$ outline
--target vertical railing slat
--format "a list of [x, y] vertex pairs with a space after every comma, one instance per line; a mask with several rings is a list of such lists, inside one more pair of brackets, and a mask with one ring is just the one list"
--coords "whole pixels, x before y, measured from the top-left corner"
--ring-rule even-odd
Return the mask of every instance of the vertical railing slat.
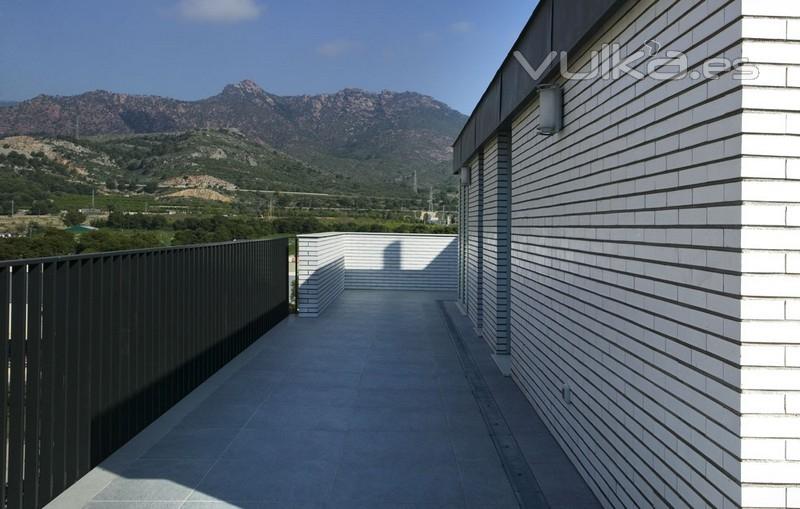
[[67, 350], [66, 361], [66, 379], [65, 386], [67, 391], [65, 428], [67, 436], [65, 454], [65, 483], [67, 487], [72, 484], [78, 479], [79, 467], [79, 444], [80, 436], [79, 432], [80, 418], [79, 404], [80, 394], [80, 350], [81, 318], [80, 314], [81, 302], [81, 260], [73, 260], [68, 263], [69, 291], [69, 299], [67, 307], [68, 317], [68, 332], [65, 342]]
[[55, 346], [53, 392], [54, 411], [53, 416], [53, 473], [52, 488], [54, 497], [66, 487], [65, 481], [67, 441], [66, 425], [68, 417], [66, 404], [68, 380], [66, 371], [67, 363], [68, 324], [69, 318], [67, 310], [70, 303], [70, 293], [69, 262], [58, 262], [56, 275], [55, 296], [53, 303], [55, 310], [54, 342]]
[[78, 346], [76, 379], [78, 383], [78, 408], [77, 431], [78, 454], [77, 477], [81, 477], [89, 471], [91, 466], [91, 437], [92, 415], [91, 407], [92, 377], [92, 339], [93, 322], [95, 321], [96, 301], [93, 294], [93, 268], [91, 259], [85, 259], [80, 262], [81, 269], [79, 278], [80, 284], [80, 293], [77, 313], [79, 317], [78, 334], [76, 341]]
[[28, 282], [28, 323], [27, 346], [27, 366], [25, 406], [25, 450], [24, 455], [25, 461], [23, 494], [24, 498], [23, 507], [27, 509], [37, 509], [41, 506], [38, 501], [39, 491], [39, 468], [41, 456], [40, 447], [40, 419], [41, 411], [40, 402], [42, 319], [43, 274], [43, 264], [36, 264], [29, 267]]
[[95, 465], [104, 459], [102, 443], [103, 383], [104, 360], [103, 353], [103, 305], [105, 297], [104, 286], [103, 257], [98, 257], [91, 260], [92, 286], [92, 298], [91, 307], [93, 314], [90, 343], [92, 363], [91, 376], [91, 413], [89, 421], [90, 433], [90, 457], [91, 465]]
[[103, 298], [100, 309], [100, 320], [102, 327], [100, 342], [102, 351], [98, 352], [97, 358], [102, 360], [101, 374], [102, 386], [100, 397], [99, 415], [97, 419], [100, 444], [98, 448], [100, 459], [107, 457], [112, 451], [112, 445], [113, 428], [111, 421], [113, 414], [113, 362], [112, 357], [115, 346], [113, 330], [114, 325], [113, 318], [113, 311], [116, 306], [115, 265], [113, 257], [104, 257], [102, 264], [102, 292]]
[[109, 451], [116, 449], [121, 442], [122, 418], [121, 379], [122, 375], [121, 362], [121, 352], [124, 347], [124, 333], [120, 319], [122, 302], [121, 296], [122, 290], [122, 269], [121, 256], [113, 256], [110, 260], [112, 265], [111, 288], [114, 293], [114, 298], [110, 300], [111, 315], [109, 334], [107, 344], [109, 355], [109, 398], [107, 402], [108, 408], [108, 443]]
[[185, 297], [187, 293], [186, 261], [190, 248], [181, 252], [180, 259], [175, 268], [178, 278], [178, 293], [176, 318], [179, 323], [177, 329], [177, 338], [179, 364], [177, 380], [178, 392], [178, 398], [181, 398], [187, 394], [188, 384], [186, 379], [188, 372], [187, 338], [187, 324], [188, 314], [186, 311], [187, 299]]
[[115, 445], [115, 449], [125, 443], [131, 436], [132, 411], [131, 394], [131, 361], [132, 357], [131, 334], [131, 316], [130, 312], [131, 300], [131, 283], [130, 285], [131, 254], [123, 254], [119, 260], [120, 265], [119, 310], [120, 322], [119, 321], [120, 332], [119, 356], [120, 374], [119, 391], [120, 423], [119, 435]]
[[0, 507], [6, 498], [7, 461], [6, 463], [8, 436], [8, 390], [9, 368], [8, 348], [10, 323], [11, 283], [11, 268], [5, 267], [0, 269], [0, 337], [3, 347], [0, 351], [0, 361], [4, 366], [4, 375], [0, 381], [0, 408], [2, 408], [2, 419], [0, 425]]
[[141, 374], [143, 352], [141, 348], [141, 325], [142, 295], [140, 254], [131, 254], [130, 267], [128, 278], [131, 290], [131, 299], [129, 311], [131, 318], [130, 351], [131, 363], [131, 386], [129, 398], [131, 399], [131, 437], [143, 429], [143, 420], [142, 391], [144, 386]]
[[55, 312], [57, 308], [56, 293], [56, 262], [45, 263], [43, 267], [42, 316], [41, 366], [42, 377], [41, 381], [40, 424], [41, 435], [40, 442], [40, 458], [39, 491], [38, 500], [41, 505], [47, 504], [53, 497], [52, 486], [54, 469], [53, 460], [54, 430], [53, 416], [54, 412], [54, 400], [56, 396], [55, 367], [55, 343], [56, 331]]
[[148, 423], [158, 416], [157, 400], [158, 396], [157, 391], [157, 356], [158, 332], [156, 319], [159, 302], [156, 266], [157, 253], [148, 253], [147, 259], [148, 293], [147, 339], [148, 347], [148, 365], [147, 376], [150, 383], [149, 397], [147, 402], [148, 408]]
[[27, 300], [28, 296], [27, 265], [15, 266], [12, 272], [11, 299], [10, 381], [9, 414], [8, 471], [7, 505], [10, 509], [22, 507], [24, 462], [25, 380], [26, 373], [25, 360], [25, 346], [27, 322]]

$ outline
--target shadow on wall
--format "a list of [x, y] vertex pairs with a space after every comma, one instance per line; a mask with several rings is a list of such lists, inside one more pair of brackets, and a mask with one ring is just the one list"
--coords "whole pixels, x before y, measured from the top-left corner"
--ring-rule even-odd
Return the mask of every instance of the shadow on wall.
[[346, 289], [427, 291], [456, 291], [458, 283], [458, 247], [457, 236], [448, 235], [335, 234], [302, 237], [300, 243], [300, 257], [301, 269], [299, 296], [301, 316], [317, 316]]
[[373, 257], [369, 251], [362, 251], [356, 246], [349, 248], [345, 258], [345, 274], [344, 289], [417, 290], [455, 290], [457, 286], [457, 244], [455, 240], [437, 252], [431, 252], [414, 245], [404, 245], [402, 241], [396, 239], [383, 248], [377, 269], [377, 256]]
[[400, 241], [393, 241], [384, 249], [383, 256], [383, 270], [389, 272], [402, 270], [402, 246]]

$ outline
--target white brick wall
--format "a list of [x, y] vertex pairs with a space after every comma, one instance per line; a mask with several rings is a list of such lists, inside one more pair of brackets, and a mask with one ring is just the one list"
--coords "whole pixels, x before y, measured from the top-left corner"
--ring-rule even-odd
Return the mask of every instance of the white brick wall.
[[[515, 117], [512, 128], [510, 345], [513, 375], [606, 507], [800, 507], [800, 0], [630, 0], [617, 13], [573, 59], [573, 70], [586, 71], [591, 52], [604, 43], [620, 42], [623, 58], [649, 40], [658, 40], [665, 49], [685, 51], [692, 71], [712, 57], [748, 58], [760, 68], [758, 79], [742, 83], [726, 72], [717, 79], [638, 80], [625, 76], [615, 80], [565, 82], [565, 130], [554, 137], [537, 135], [538, 106], [535, 100]], [[494, 175], [497, 141], [491, 139], [473, 161], [473, 185], [462, 194], [465, 272], [462, 297], [472, 320], [487, 339], [497, 324], [497, 276], [501, 253], [494, 235], [498, 216]], [[569, 406], [560, 397], [565, 384], [574, 392]]]
[[[715, 80], [638, 81], [626, 75], [616, 80], [564, 82], [565, 130], [551, 138], [537, 134], [538, 106], [535, 100], [512, 120], [512, 214], [510, 342], [514, 377], [606, 507], [800, 507], [800, 236], [798, 211], [800, 171], [800, 1], [788, 0], [630, 0], [572, 60], [574, 69], [587, 71], [591, 52], [604, 43], [622, 43], [623, 58], [650, 40], [686, 53], [692, 70], [711, 57], [751, 57], [762, 67], [760, 78], [744, 86], [727, 72]], [[468, 310], [474, 323], [486, 319], [488, 298], [479, 307], [470, 291], [487, 281], [476, 268], [489, 266], [488, 214], [480, 214], [488, 181], [474, 175], [468, 198]], [[483, 147], [487, 178], [494, 148], [491, 141]], [[565, 384], [572, 388], [572, 405], [560, 397]]]
[[298, 312], [300, 316], [311, 317], [317, 316], [344, 291], [345, 269], [346, 236], [336, 233], [302, 235], [298, 236]]
[[800, 189], [796, 168], [800, 159], [800, 127], [797, 114], [800, 104], [797, 99], [786, 102], [787, 97], [800, 97], [800, 82], [790, 77], [800, 76], [800, 2], [759, 2], [743, 1], [742, 5], [744, 42], [741, 49], [742, 56], [770, 71], [770, 80], [744, 84], [743, 92], [742, 138], [736, 142], [748, 169], [741, 184], [743, 226], [741, 244], [744, 259], [740, 284], [744, 301], [741, 327], [742, 445], [742, 476], [744, 505], [754, 507], [800, 507], [800, 358], [800, 278], [796, 275], [800, 249], [799, 215]]
[[458, 249], [456, 235], [393, 234], [373, 233], [325, 233], [298, 236], [299, 315], [309, 317], [317, 316], [346, 289], [406, 290], [456, 291], [457, 287]]
[[457, 238], [453, 235], [403, 235], [372, 233], [352, 233], [347, 235], [345, 259], [345, 289], [374, 289], [456, 291], [457, 286]]

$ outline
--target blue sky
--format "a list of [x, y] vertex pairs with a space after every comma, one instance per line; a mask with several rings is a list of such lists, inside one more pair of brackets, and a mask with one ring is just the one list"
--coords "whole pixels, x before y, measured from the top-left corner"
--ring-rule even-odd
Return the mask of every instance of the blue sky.
[[198, 99], [218, 93], [225, 84], [251, 78], [268, 91], [281, 95], [312, 94], [354, 87], [375, 90], [413, 90], [433, 96], [468, 114], [532, 12], [537, 0], [510, 0], [492, 3], [481, 0], [167, 0], [0, 0], [0, 100], [23, 100], [42, 93], [68, 95], [99, 89], [139, 94], [154, 94], [185, 99]]

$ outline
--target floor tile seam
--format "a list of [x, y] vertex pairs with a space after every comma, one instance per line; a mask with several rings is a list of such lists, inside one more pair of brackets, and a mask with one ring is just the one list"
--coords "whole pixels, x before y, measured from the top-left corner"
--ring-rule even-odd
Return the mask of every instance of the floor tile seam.
[[[129, 466], [137, 462], [145, 460], [181, 461], [181, 458], [176, 458], [172, 459], [166, 458], [146, 458], [146, 455], [149, 451], [149, 449], [142, 452], [131, 461]], [[120, 473], [107, 480], [109, 481], [101, 488], [97, 492], [90, 502], [92, 501], [115, 481], [120, 479], [124, 479]], [[214, 463], [207, 471], [197, 484], [190, 488], [190, 491], [186, 498], [179, 502], [182, 504], [186, 502], [191, 495], [205, 478], [216, 463]], [[216, 390], [210, 393], [198, 403], [197, 407], [192, 410], [192, 412], [197, 410], [217, 391]], [[189, 416], [191, 412], [189, 412], [169, 431], [161, 438], [163, 439], [176, 429], [185, 418]], [[218, 389], [233, 377], [238, 371], [229, 375], [224, 382], [221, 382], [217, 388]], [[264, 345], [260, 345], [257, 350], [252, 353], [251, 357], [254, 357], [264, 349]], [[173, 502], [171, 500], [163, 502]], [[161, 500], [156, 502], [162, 502]]]
[[[521, 507], [525, 507], [529, 503], [531, 507], [542, 508], [549, 507], [537, 479], [524, 456], [494, 396], [492, 388], [488, 385], [480, 365], [474, 357], [472, 351], [462, 336], [460, 330], [447, 309], [445, 300], [438, 300], [437, 303], [444, 322], [447, 326], [447, 333], [454, 346], [462, 366], [464, 374], [471, 388], [471, 392], [485, 424], [488, 435], [491, 439], [508, 481]], [[488, 410], [482, 406], [478, 398], [485, 398], [488, 406], [495, 415], [496, 422], [493, 428], [488, 414]], [[509, 457], [509, 451], [505, 451], [499, 439], [508, 436], [513, 455]], [[517, 475], [523, 475], [523, 479], [517, 479], [512, 474], [512, 465], [518, 462], [523, 471]], [[501, 435], [497, 433], [498, 428], [504, 431]], [[506, 444], [506, 450], [510, 444]]]
[[[336, 484], [339, 479], [341, 471], [343, 467], [345, 451], [348, 437], [351, 432], [351, 427], [353, 416], [352, 412], [348, 418], [347, 431], [345, 431], [339, 458], [336, 465], [333, 477], [330, 487], [329, 497], [331, 497], [335, 488]], [[366, 361], [362, 366], [359, 376], [358, 382], [356, 386], [356, 392], [361, 385], [366, 367]], [[375, 345], [375, 341], [371, 340], [369, 350], [373, 349]]]
[[271, 396], [275, 388], [268, 384], [268, 391], [269, 393], [265, 399], [258, 405], [256, 407], [248, 419], [241, 425], [236, 433], [223, 450], [213, 461], [210, 467], [206, 471], [200, 479], [196, 482], [182, 502], [182, 506], [186, 504], [199, 487], [205, 480], [211, 472], [220, 462], [224, 456], [236, 440], [242, 433], [245, 430], [256, 414]]
[[[465, 479], [463, 469], [460, 461], [456, 452], [455, 444], [453, 440], [453, 424], [451, 421], [451, 417], [450, 412], [446, 412], [446, 417], [448, 425], [447, 435], [447, 439], [452, 457], [457, 469], [458, 468], [460, 488], [464, 506], [467, 507], [467, 500], [465, 486]], [[443, 394], [444, 390], [440, 385], [439, 390], [440, 396], [444, 402]]]

